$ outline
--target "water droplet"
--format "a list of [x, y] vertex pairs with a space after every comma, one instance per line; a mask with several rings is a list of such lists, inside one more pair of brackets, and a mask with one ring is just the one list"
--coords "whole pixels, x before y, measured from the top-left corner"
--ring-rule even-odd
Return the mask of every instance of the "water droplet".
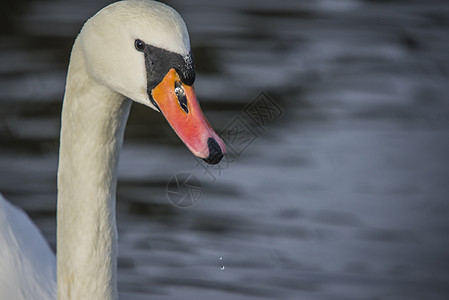
[[225, 270], [225, 266], [221, 266], [220, 268], [222, 271]]

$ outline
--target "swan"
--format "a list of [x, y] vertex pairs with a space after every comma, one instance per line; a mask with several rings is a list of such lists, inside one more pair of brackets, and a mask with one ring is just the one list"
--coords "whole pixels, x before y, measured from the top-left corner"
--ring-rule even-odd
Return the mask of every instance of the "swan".
[[211, 164], [217, 164], [225, 153], [225, 144], [209, 125], [198, 104], [193, 86], [195, 78], [194, 64], [186, 25], [178, 13], [167, 5], [149, 0], [127, 0], [114, 3], [102, 9], [85, 23], [73, 45], [68, 70], [61, 119], [60, 143], [58, 173], [57, 230], [57, 249], [55, 257], [39, 230], [22, 211], [8, 202], [0, 194], [0, 299], [117, 299], [117, 234], [115, 208], [116, 199], [117, 165], [127, 119], [132, 101], [145, 105], [161, 113], [192, 153]]

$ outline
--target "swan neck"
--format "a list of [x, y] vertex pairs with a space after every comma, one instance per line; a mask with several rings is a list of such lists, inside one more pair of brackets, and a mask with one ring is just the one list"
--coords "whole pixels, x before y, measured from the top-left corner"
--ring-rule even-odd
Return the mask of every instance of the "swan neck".
[[117, 299], [117, 236], [115, 206], [118, 156], [122, 145], [125, 126], [132, 102], [98, 82], [87, 73], [82, 50], [76, 40], [72, 51], [62, 112], [58, 180], [57, 235], [57, 275], [58, 299]]

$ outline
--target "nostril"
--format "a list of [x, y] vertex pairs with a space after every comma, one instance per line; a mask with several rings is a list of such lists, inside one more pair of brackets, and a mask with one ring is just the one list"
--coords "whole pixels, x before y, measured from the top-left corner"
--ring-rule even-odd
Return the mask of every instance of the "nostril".
[[219, 145], [215, 139], [211, 137], [208, 140], [207, 145], [208, 143], [209, 154], [208, 158], [203, 159], [206, 163], [211, 164], [216, 164], [220, 162], [223, 156], [223, 153]]
[[184, 89], [181, 83], [177, 81], [175, 83], [175, 92], [177, 96], [178, 100], [179, 103], [182, 109], [187, 113], [189, 112], [187, 104], [187, 100]]

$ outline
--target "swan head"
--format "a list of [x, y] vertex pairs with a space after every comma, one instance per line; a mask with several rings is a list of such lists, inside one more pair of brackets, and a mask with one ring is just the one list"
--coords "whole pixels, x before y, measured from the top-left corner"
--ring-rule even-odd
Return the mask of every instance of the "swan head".
[[104, 8], [86, 22], [78, 37], [86, 65], [86, 71], [95, 81], [132, 100], [152, 108], [162, 113], [171, 126], [193, 154], [211, 164], [219, 163], [225, 152], [225, 145], [221, 138], [215, 133], [204, 116], [198, 103], [193, 86], [195, 79], [194, 61], [190, 49], [190, 39], [185, 23], [179, 14], [169, 6], [155, 1], [147, 0], [128, 0], [114, 3]]

